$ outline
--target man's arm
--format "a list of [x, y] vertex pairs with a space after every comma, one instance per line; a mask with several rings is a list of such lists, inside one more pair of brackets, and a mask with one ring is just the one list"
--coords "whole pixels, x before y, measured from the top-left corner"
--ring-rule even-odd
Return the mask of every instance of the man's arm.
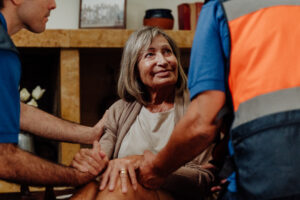
[[225, 104], [225, 96], [224, 92], [218, 91], [206, 91], [194, 98], [188, 108], [187, 112], [175, 127], [175, 128], [166, 146], [155, 156], [147, 151], [144, 155], [145, 159], [140, 169], [140, 182], [145, 186], [149, 188], [154, 188], [158, 187], [162, 184], [165, 177], [182, 165], [196, 157], [198, 155], [212, 143], [215, 137], [217, 131], [218, 125], [216, 121], [216, 118], [219, 112]]
[[72, 142], [88, 144], [92, 144], [94, 140], [99, 140], [102, 134], [103, 130], [104, 118], [97, 123], [94, 127], [89, 127], [70, 122], [59, 118], [45, 112], [41, 110], [28, 105], [21, 102], [20, 126], [21, 130], [27, 131], [39, 136], [47, 138], [56, 140]]
[[[95, 177], [89, 173], [84, 173], [80, 172], [74, 168], [64, 166], [56, 164], [49, 162], [31, 154], [20, 149], [16, 145], [10, 144], [0, 144], [0, 178], [11, 182], [23, 184], [24, 183], [31, 185], [35, 185], [40, 186], [40, 185], [71, 186], [75, 186], [80, 185], [86, 183]], [[103, 169], [106, 165], [108, 161], [103, 161]]]

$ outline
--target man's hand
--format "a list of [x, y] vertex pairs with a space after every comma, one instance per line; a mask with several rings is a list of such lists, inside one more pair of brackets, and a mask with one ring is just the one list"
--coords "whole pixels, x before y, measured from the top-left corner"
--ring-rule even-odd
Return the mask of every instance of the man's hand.
[[104, 152], [101, 151], [100, 145], [98, 141], [94, 141], [92, 149], [88, 149], [84, 148], [79, 151], [74, 157], [73, 162], [72, 160], [71, 166], [77, 169], [82, 172], [88, 172], [93, 175], [95, 176], [97, 175], [104, 170], [107, 165], [108, 161], [108, 159]]
[[211, 188], [211, 192], [219, 192], [225, 187], [226, 188], [228, 184], [227, 179], [223, 179], [218, 183], [219, 184], [212, 187]]
[[108, 111], [106, 111], [101, 120], [99, 120], [97, 124], [93, 127], [93, 130], [92, 141], [96, 140], [99, 141], [104, 131], [104, 127], [107, 117], [108, 113], [107, 115]]
[[[0, 144], [0, 178], [12, 182], [22, 184], [26, 184], [36, 186], [78, 186], [86, 183], [90, 181], [96, 176], [91, 173], [87, 172], [82, 172], [76, 169], [76, 168], [59, 165], [40, 158], [34, 155], [20, 149], [14, 144]], [[101, 161], [102, 166], [98, 167], [98, 172], [102, 168], [107, 164], [106, 158], [102, 158]], [[99, 154], [98, 157], [102, 157]]]
[[140, 183], [141, 184], [145, 187], [151, 189], [156, 189], [160, 187], [164, 182], [166, 177], [159, 176], [156, 172], [155, 174], [155, 168], [154, 164], [155, 156], [152, 152], [148, 151], [145, 151], [144, 154], [144, 159], [141, 164], [139, 170], [138, 178]]

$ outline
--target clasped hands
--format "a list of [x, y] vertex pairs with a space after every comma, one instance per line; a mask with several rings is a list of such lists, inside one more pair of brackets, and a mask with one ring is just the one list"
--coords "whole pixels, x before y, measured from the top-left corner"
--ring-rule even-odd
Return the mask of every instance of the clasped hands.
[[155, 157], [155, 155], [149, 151], [145, 151], [143, 155], [138, 155], [128, 156], [123, 158], [119, 158], [108, 161], [108, 159], [104, 152], [101, 151], [100, 144], [95, 141], [92, 149], [87, 149], [83, 148], [76, 154], [73, 161], [71, 165], [75, 168], [82, 172], [88, 172], [95, 176], [96, 176], [102, 173], [100, 181], [99, 189], [104, 190], [107, 186], [109, 191], [113, 191], [116, 186], [118, 181], [120, 181], [122, 192], [125, 193], [128, 191], [128, 184], [131, 184], [133, 190], [137, 190], [138, 186], [137, 178], [141, 184], [145, 187], [151, 189], [155, 189], [159, 188], [165, 179], [158, 176], [153, 173], [153, 169], [152, 162]]
[[100, 145], [98, 141], [94, 141], [93, 143], [93, 147], [92, 149], [84, 148], [80, 149], [80, 150], [74, 157], [71, 163], [71, 166], [77, 169], [82, 172], [87, 173], [88, 171], [91, 175], [96, 176], [105, 169], [108, 163], [108, 159], [106, 155], [101, 149]]

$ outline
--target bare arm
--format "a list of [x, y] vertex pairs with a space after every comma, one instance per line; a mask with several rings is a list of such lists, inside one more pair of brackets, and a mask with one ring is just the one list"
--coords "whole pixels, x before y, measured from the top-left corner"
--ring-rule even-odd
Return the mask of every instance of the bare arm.
[[27, 131], [39, 136], [51, 139], [72, 142], [88, 144], [92, 144], [94, 140], [99, 140], [102, 134], [103, 128], [103, 120], [100, 120], [94, 127], [90, 127], [81, 125], [64, 120], [47, 113], [41, 110], [25, 104], [21, 102], [21, 107], [20, 126], [21, 130]]
[[143, 185], [150, 188], [156, 188], [162, 184], [166, 176], [178, 168], [182, 165], [196, 157], [198, 155], [211, 144], [215, 137], [216, 131], [218, 127], [216, 123], [216, 116], [225, 103], [225, 94], [220, 91], [207, 91], [197, 96], [191, 103], [186, 113], [176, 126], [169, 141], [165, 147], [155, 156], [148, 152], [144, 153], [145, 159], [140, 168], [140, 180]]
[[80, 172], [74, 168], [64, 166], [52, 163], [35, 156], [22, 150], [18, 148], [12, 144], [0, 144], [0, 178], [9, 181], [20, 184], [25, 183], [31, 185], [46, 185], [65, 186], [69, 185], [74, 186], [80, 185], [86, 183], [95, 177], [89, 173], [84, 173]]

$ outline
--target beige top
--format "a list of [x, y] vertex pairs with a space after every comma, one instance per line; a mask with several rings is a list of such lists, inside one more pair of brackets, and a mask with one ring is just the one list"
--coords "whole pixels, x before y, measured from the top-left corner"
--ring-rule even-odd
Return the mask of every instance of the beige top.
[[156, 154], [166, 145], [175, 125], [174, 116], [175, 112], [173, 108], [165, 112], [151, 113], [147, 108], [143, 106], [140, 112], [122, 142], [118, 156], [120, 158], [132, 155], [141, 155], [146, 149]]
[[[170, 175], [167, 179], [163, 188], [174, 194], [182, 193], [184, 195], [189, 199], [199, 198], [209, 191], [211, 184], [214, 180], [214, 174], [210, 171], [202, 168], [201, 165], [207, 163], [212, 158], [211, 153], [213, 146], [211, 146], [192, 161], [186, 164]], [[137, 102], [127, 102], [123, 100], [117, 100], [109, 109], [105, 127], [104, 135], [100, 139], [101, 148], [107, 155], [111, 159], [117, 158], [120, 150], [121, 145], [125, 137], [132, 125], [135, 121], [142, 108], [141, 104]], [[176, 96], [174, 107], [174, 120], [176, 124], [186, 111], [190, 101], [188, 91], [182, 96]]]

